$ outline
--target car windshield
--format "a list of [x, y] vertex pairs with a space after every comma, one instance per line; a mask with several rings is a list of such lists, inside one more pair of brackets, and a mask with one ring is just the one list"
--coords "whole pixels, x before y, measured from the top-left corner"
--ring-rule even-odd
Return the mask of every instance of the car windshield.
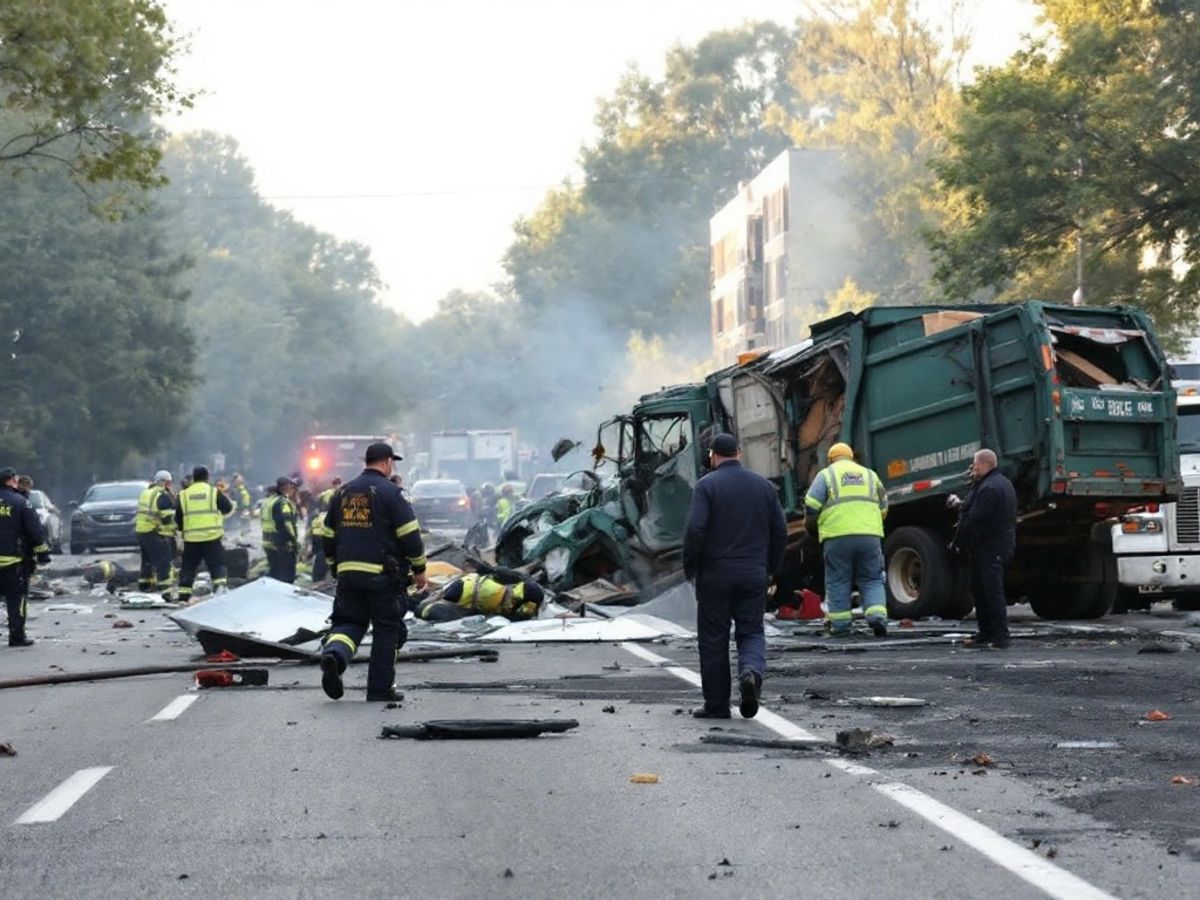
[[410, 494], [415, 499], [426, 499], [437, 498], [460, 497], [465, 495], [465, 490], [461, 482], [450, 480], [422, 480], [413, 484]]
[[1179, 409], [1179, 435], [1180, 451], [1194, 453], [1200, 452], [1200, 406]]
[[139, 483], [111, 483], [93, 485], [87, 492], [83, 499], [83, 503], [125, 501], [132, 501], [136, 502], [144, 486]]

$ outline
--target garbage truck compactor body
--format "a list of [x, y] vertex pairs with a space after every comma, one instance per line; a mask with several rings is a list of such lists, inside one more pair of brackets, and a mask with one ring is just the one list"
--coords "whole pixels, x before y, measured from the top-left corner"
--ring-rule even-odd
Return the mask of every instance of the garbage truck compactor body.
[[[1078, 308], [1030, 302], [1011, 305], [956, 307], [880, 307], [814, 324], [810, 341], [716, 372], [702, 383], [671, 388], [643, 397], [632, 413], [602, 424], [597, 450], [616, 457], [618, 478], [613, 493], [583, 515], [603, 518], [609, 532], [598, 545], [614, 547], [613, 534], [625, 538], [640, 562], [678, 559], [692, 485], [705, 472], [707, 440], [718, 429], [737, 433], [746, 465], [776, 483], [794, 533], [780, 589], [788, 590], [821, 573], [816, 539], [800, 533], [804, 494], [834, 442], [844, 441], [884, 480], [890, 500], [885, 546], [887, 598], [892, 616], [962, 616], [973, 606], [965, 576], [948, 549], [955, 521], [945, 499], [969, 490], [967, 470], [976, 450], [990, 447], [1018, 491], [1018, 548], [1007, 577], [1010, 598], [1026, 596], [1039, 616], [1088, 619], [1108, 613], [1120, 591], [1111, 541], [1111, 521], [1129, 509], [1174, 498], [1181, 491], [1174, 396], [1164, 355], [1144, 313], [1126, 308]], [[582, 522], [564, 521], [556, 532], [571, 540], [587, 531]], [[568, 571], [554, 573], [565, 586], [582, 581]], [[606, 574], [592, 552], [588, 575]]]

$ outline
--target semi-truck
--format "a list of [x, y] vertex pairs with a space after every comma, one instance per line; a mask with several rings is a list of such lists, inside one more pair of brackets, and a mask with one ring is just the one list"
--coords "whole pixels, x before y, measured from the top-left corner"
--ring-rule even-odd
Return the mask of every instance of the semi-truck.
[[834, 442], [844, 441], [883, 479], [890, 501], [884, 548], [889, 612], [895, 617], [960, 617], [973, 606], [965, 576], [948, 549], [955, 521], [946, 498], [969, 489], [968, 465], [979, 448], [992, 448], [1018, 491], [1018, 548], [1007, 578], [1011, 598], [1026, 597], [1040, 616], [1060, 618], [1095, 618], [1110, 610], [1120, 590], [1109, 522], [1132, 508], [1173, 500], [1181, 490], [1174, 395], [1163, 353], [1145, 314], [1130, 308], [1075, 308], [1032, 301], [1013, 305], [877, 307], [814, 324], [809, 341], [778, 351], [752, 354], [698, 382], [645, 395], [631, 412], [601, 424], [595, 452], [598, 480], [590, 494], [553, 497], [525, 508], [502, 529], [495, 552], [502, 565], [542, 565], [552, 587], [567, 588], [600, 576], [645, 590], [677, 572], [691, 489], [705, 471], [707, 444], [718, 430], [736, 434], [745, 465], [774, 482], [789, 518], [791, 538], [778, 589], [787, 591], [821, 574], [819, 546], [802, 528], [804, 494]]
[[1123, 516], [1112, 528], [1112, 544], [1116, 554], [1119, 580], [1128, 593], [1122, 600], [1128, 608], [1146, 608], [1156, 600], [1172, 600], [1179, 609], [1200, 610], [1200, 366], [1194, 371], [1176, 366], [1175, 371], [1196, 376], [1196, 380], [1182, 380], [1176, 383], [1178, 401], [1178, 439], [1183, 487], [1178, 503], [1152, 504]]
[[476, 487], [485, 483], [500, 484], [518, 469], [518, 448], [516, 431], [511, 429], [461, 430], [436, 432], [431, 435], [429, 457], [429, 478], [457, 479], [469, 487]]

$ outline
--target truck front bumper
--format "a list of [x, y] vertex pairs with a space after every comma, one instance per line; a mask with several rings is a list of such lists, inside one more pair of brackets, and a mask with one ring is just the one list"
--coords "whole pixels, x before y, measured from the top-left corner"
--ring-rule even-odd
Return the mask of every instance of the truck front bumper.
[[1137, 587], [1140, 591], [1150, 593], [1188, 591], [1200, 591], [1200, 555], [1161, 554], [1145, 556], [1126, 556], [1117, 558], [1118, 579], [1120, 584], [1131, 587]]

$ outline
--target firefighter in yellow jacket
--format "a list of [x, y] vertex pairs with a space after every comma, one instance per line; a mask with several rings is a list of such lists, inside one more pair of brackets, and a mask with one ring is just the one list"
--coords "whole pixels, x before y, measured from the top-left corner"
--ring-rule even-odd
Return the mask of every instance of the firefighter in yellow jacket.
[[440, 593], [422, 602], [417, 613], [420, 618], [430, 621], [448, 621], [476, 614], [503, 616], [516, 621], [535, 617], [545, 596], [542, 587], [529, 579], [511, 579], [501, 575], [468, 574], [450, 582]]
[[296, 493], [296, 484], [289, 477], [279, 477], [271, 493], [263, 500], [260, 513], [263, 547], [267, 558], [269, 577], [290, 584], [295, 582], [298, 547], [297, 523], [298, 519], [297, 510], [293, 500]]
[[208, 568], [215, 591], [219, 593], [225, 589], [227, 581], [222, 538], [224, 531], [224, 517], [233, 513], [233, 504], [209, 482], [209, 472], [206, 466], [196, 466], [192, 473], [192, 482], [180, 492], [175, 512], [175, 521], [182, 534], [184, 544], [179, 581], [179, 598], [185, 601], [190, 600], [196, 575], [201, 561]]
[[139, 496], [135, 524], [135, 530], [141, 556], [141, 567], [137, 584], [140, 591], [150, 591], [160, 588], [170, 591], [172, 560], [174, 553], [174, 535], [176, 531], [174, 498], [171, 492], [172, 476], [168, 470], [160, 470], [154, 475], [154, 480]]

